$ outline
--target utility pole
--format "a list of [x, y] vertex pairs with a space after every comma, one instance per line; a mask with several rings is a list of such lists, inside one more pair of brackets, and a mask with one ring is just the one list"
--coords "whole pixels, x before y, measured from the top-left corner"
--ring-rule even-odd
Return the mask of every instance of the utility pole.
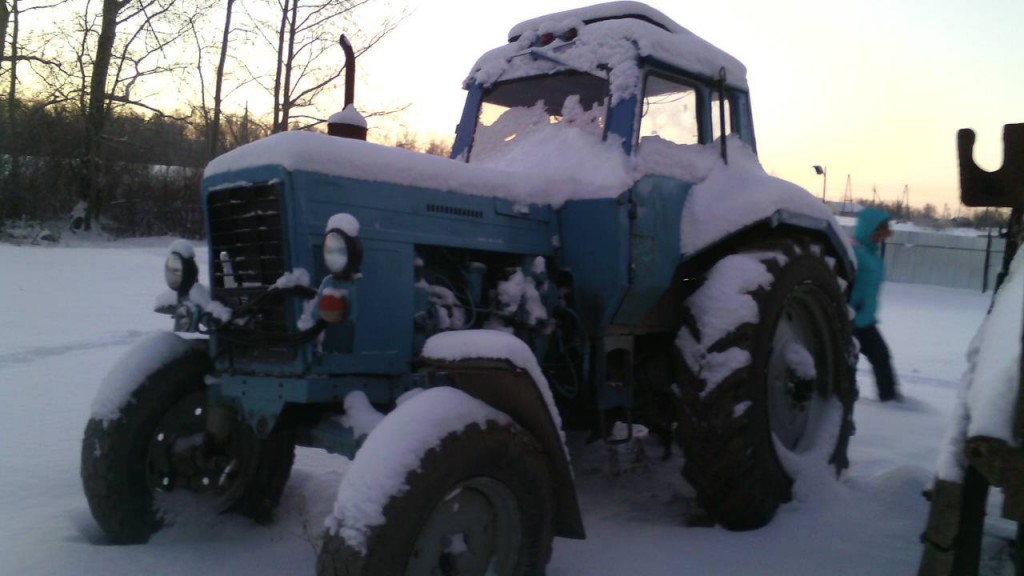
[[853, 199], [851, 175], [848, 173], [840, 213], [845, 215], [846, 214], [853, 209]]
[[901, 211], [905, 213], [905, 216], [899, 216], [905, 220], [910, 220], [910, 206], [909, 185], [905, 185], [898, 205], [902, 207]]

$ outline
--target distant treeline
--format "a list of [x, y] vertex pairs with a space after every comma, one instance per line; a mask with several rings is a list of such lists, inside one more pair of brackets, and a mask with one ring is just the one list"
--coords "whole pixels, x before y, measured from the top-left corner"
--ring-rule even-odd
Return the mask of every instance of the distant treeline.
[[[203, 233], [198, 191], [203, 168], [208, 160], [205, 134], [195, 126], [203, 126], [194, 118], [174, 118], [154, 114], [146, 116], [125, 109], [112, 113], [103, 134], [104, 144], [94, 175], [105, 207], [100, 226], [107, 232], [129, 236], [171, 234], [198, 237]], [[74, 209], [81, 199], [81, 179], [89, 177], [84, 165], [81, 133], [84, 129], [81, 115], [63, 106], [41, 106], [31, 102], [14, 101], [14, 126], [9, 126], [9, 101], [0, 101], [0, 174], [0, 221], [25, 220], [50, 222], [64, 220], [71, 227]], [[222, 119], [227, 146], [233, 148], [268, 134], [269, 128], [247, 117], [228, 114]]]
[[856, 203], [864, 207], [873, 207], [885, 210], [895, 219], [939, 228], [954, 227], [977, 228], [1002, 228], [1007, 225], [1010, 213], [1009, 209], [960, 207], [957, 213], [953, 213], [948, 205], [944, 206], [941, 212], [934, 204], [928, 203], [920, 208], [908, 206], [898, 201], [872, 201], [861, 199]]
[[[197, 238], [204, 233], [198, 187], [208, 159], [206, 132], [201, 118], [174, 118], [157, 114], [141, 115], [126, 108], [112, 113], [104, 132], [102, 155], [95, 174], [105, 207], [100, 224], [105, 232], [120, 236], [178, 235]], [[4, 222], [34, 221], [70, 227], [83, 226], [81, 210], [75, 211], [80, 201], [81, 179], [89, 177], [84, 167], [81, 133], [83, 129], [81, 115], [61, 106], [41, 106], [31, 102], [16, 101], [14, 130], [8, 124], [7, 101], [0, 100], [0, 206], [0, 229]], [[270, 134], [270, 126], [249, 116], [225, 114], [221, 121], [223, 146], [229, 150]], [[387, 144], [443, 156], [448, 154], [449, 146], [443, 141], [421, 141], [411, 132], [382, 140]]]

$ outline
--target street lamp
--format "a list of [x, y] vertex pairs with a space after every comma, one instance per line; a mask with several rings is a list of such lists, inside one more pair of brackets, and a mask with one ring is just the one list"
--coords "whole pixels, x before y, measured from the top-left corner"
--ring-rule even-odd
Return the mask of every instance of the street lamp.
[[823, 183], [822, 200], [824, 203], [826, 198], [827, 178], [827, 167], [819, 165], [812, 166], [817, 174], [823, 176]]

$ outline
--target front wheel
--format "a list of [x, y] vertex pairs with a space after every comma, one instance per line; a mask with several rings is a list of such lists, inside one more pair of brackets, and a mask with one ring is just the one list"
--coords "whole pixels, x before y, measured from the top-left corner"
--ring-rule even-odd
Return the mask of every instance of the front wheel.
[[[124, 373], [123, 365], [138, 362], [136, 356], [160, 353], [153, 350], [154, 345], [163, 345], [164, 360], [147, 374], [143, 374], [125, 390], [128, 395], [116, 415], [95, 416], [86, 424], [81, 455], [81, 478], [92, 515], [113, 543], [124, 544], [143, 543], [164, 524], [163, 512], [158, 508], [157, 496], [176, 491], [194, 492], [208, 497], [218, 511], [234, 510], [260, 521], [268, 520], [287, 480], [294, 457], [294, 442], [284, 430], [276, 430], [267, 440], [259, 440], [246, 424], [231, 414], [220, 414], [230, 425], [216, 438], [207, 431], [208, 411], [225, 409], [208, 401], [204, 376], [212, 369], [204, 341], [189, 342], [169, 333], [146, 341], [129, 351], [114, 372]], [[97, 404], [110, 394], [110, 390], [101, 390]]]
[[[394, 493], [377, 495], [374, 482], [354, 481], [356, 476], [364, 476], [362, 467], [377, 467], [386, 460], [398, 466], [408, 457], [409, 444], [377, 445], [371, 440], [387, 437], [402, 443], [403, 438], [390, 434], [386, 419], [362, 447], [339, 490], [335, 528], [326, 534], [318, 562], [318, 576], [484, 576], [494, 574], [505, 576], [530, 576], [542, 574], [552, 549], [554, 496], [546, 462], [539, 444], [528, 433], [510, 422], [473, 423], [444, 435], [439, 444], [427, 451]], [[453, 389], [432, 389], [423, 394], [440, 393], [478, 402]], [[368, 511], [368, 502], [381, 503], [382, 517]], [[397, 410], [387, 418], [409, 418], [415, 415]], [[389, 454], [375, 453], [385, 448]], [[342, 507], [344, 501], [354, 505]], [[383, 468], [395, 470], [390, 464]]]
[[802, 460], [816, 458], [831, 465], [837, 473], [848, 466], [847, 445], [853, 430], [852, 410], [857, 394], [853, 380], [851, 330], [846, 304], [831, 263], [824, 257], [821, 245], [793, 240], [764, 246], [723, 258], [707, 273], [702, 284], [686, 302], [683, 324], [676, 341], [683, 358], [678, 399], [680, 418], [678, 438], [686, 457], [683, 474], [696, 490], [700, 506], [726, 528], [741, 530], [758, 528], [770, 521], [779, 505], [790, 500], [793, 480]]

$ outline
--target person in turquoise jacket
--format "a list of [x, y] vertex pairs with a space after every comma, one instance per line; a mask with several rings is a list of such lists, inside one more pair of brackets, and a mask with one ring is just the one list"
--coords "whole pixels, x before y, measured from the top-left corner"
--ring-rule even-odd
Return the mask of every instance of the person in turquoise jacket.
[[889, 214], [882, 209], [866, 208], [858, 212], [853, 241], [853, 246], [857, 262], [857, 271], [849, 303], [855, 312], [854, 323], [854, 334], [860, 345], [860, 352], [868, 358], [874, 371], [879, 400], [884, 402], [901, 398], [892, 367], [889, 349], [877, 326], [878, 322], [877, 315], [879, 294], [885, 273], [881, 250], [881, 243], [892, 234], [889, 225]]

